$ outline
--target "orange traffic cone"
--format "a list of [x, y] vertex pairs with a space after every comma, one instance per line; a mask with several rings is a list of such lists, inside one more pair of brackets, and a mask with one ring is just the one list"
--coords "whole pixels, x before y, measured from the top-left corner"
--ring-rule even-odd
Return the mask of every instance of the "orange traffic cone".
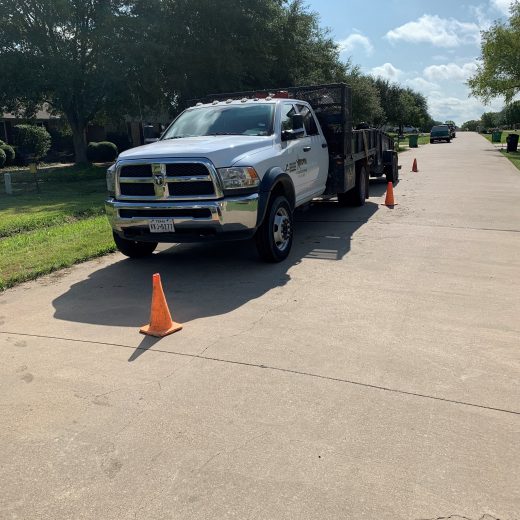
[[173, 321], [170, 313], [162, 287], [160, 273], [153, 274], [153, 286], [151, 310], [150, 323], [140, 328], [140, 333], [157, 337], [162, 337], [173, 333], [182, 329], [182, 325]]
[[417, 161], [414, 157], [414, 159], [412, 168], [412, 172], [418, 172]]
[[386, 194], [385, 201], [384, 205], [388, 207], [393, 207], [395, 204], [393, 190], [393, 183], [388, 181]]

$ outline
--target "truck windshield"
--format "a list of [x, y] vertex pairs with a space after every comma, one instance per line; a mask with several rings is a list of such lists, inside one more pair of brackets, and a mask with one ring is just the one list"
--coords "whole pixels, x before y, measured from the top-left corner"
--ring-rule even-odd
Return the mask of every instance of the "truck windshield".
[[202, 107], [187, 110], [177, 118], [164, 135], [162, 139], [171, 139], [185, 137], [227, 135], [267, 136], [273, 133], [273, 124], [274, 104], [259, 104], [257, 105], [235, 105]]

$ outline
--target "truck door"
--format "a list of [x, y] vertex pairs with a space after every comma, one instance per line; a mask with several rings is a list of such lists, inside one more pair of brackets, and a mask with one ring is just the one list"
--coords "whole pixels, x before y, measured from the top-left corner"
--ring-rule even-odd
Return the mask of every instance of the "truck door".
[[[298, 205], [305, 197], [307, 189], [306, 187], [307, 181], [307, 169], [302, 167], [301, 160], [305, 154], [303, 150], [305, 138], [304, 137], [293, 140], [285, 141], [281, 142], [283, 153], [282, 167], [291, 178], [295, 187], [296, 204]], [[280, 120], [281, 126], [280, 133], [285, 130], [292, 130], [292, 116], [297, 113], [296, 109], [293, 103], [285, 102], [282, 105], [281, 119]]]
[[301, 104], [296, 105], [299, 114], [303, 116], [304, 125], [306, 133], [302, 148], [303, 154], [299, 161], [306, 161], [307, 172], [306, 181], [306, 188], [315, 195], [320, 194], [324, 191], [326, 185], [328, 174], [328, 165], [329, 157], [325, 138], [320, 133], [318, 124], [312, 111], [309, 106]]

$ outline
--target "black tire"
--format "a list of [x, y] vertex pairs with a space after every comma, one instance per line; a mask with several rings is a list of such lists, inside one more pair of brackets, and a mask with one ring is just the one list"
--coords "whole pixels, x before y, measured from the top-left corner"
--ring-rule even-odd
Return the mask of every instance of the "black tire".
[[369, 179], [365, 165], [356, 166], [356, 182], [354, 188], [344, 193], [338, 193], [337, 195], [338, 201], [340, 206], [363, 206], [368, 197]]
[[386, 181], [388, 182], [397, 183], [399, 178], [398, 160], [397, 155], [394, 154], [392, 160], [392, 164], [390, 168], [387, 167], [386, 176]]
[[123, 254], [128, 257], [133, 258], [140, 258], [145, 257], [151, 255], [156, 248], [158, 244], [157, 242], [141, 242], [130, 240], [125, 239], [121, 237], [117, 234], [113, 232], [114, 241], [118, 250]]
[[430, 144], [433, 144], [434, 142], [434, 140], [432, 139], [430, 139]]
[[447, 143], [451, 143], [451, 139], [447, 139], [446, 141]]
[[256, 244], [259, 255], [264, 261], [271, 262], [280, 262], [286, 259], [290, 252], [293, 240], [293, 211], [288, 200], [285, 196], [279, 195], [270, 201], [266, 214], [262, 223], [258, 229], [255, 236]]

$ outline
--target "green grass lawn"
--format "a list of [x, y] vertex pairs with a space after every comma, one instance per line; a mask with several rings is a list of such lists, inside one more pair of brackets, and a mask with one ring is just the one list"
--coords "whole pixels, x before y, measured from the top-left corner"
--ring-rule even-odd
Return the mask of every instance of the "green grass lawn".
[[520, 152], [511, 152], [507, 153], [504, 149], [500, 152], [506, 157], [520, 170]]
[[11, 172], [14, 195], [6, 195], [4, 187], [4, 180], [1, 172], [0, 203], [0, 291], [15, 284], [106, 253], [114, 249], [110, 227], [104, 215], [103, 203], [105, 196], [105, 168], [97, 166], [59, 168], [39, 173], [38, 193], [33, 175], [25, 171]]

